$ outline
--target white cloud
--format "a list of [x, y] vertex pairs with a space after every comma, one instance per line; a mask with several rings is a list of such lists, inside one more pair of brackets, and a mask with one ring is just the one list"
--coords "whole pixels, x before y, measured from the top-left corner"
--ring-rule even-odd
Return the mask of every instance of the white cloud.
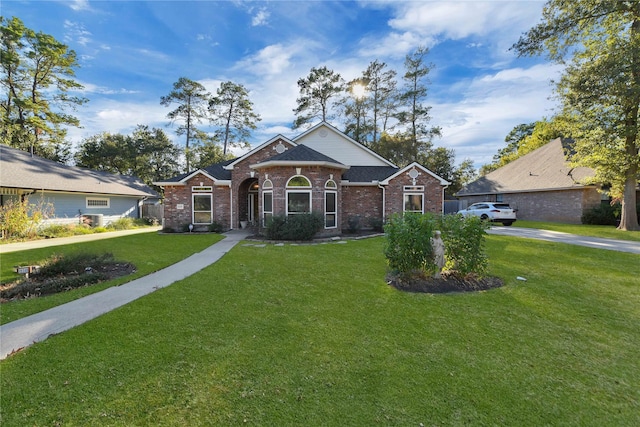
[[67, 43], [73, 43], [78, 44], [83, 46], [87, 46], [92, 41], [91, 36], [91, 32], [87, 31], [83, 25], [79, 23], [67, 20], [64, 21], [64, 26], [66, 33], [64, 38]]
[[91, 9], [88, 0], [74, 0], [70, 2], [69, 1], [69, 6], [72, 10], [77, 11], [85, 10], [89, 10]]
[[519, 25], [525, 22], [530, 23], [541, 14], [541, 2], [505, 1], [429, 1], [427, 2], [405, 2], [399, 3], [397, 16], [389, 21], [389, 25], [397, 31], [409, 31], [416, 32], [422, 35], [438, 35], [455, 40], [474, 35], [482, 36], [494, 31], [503, 31], [512, 27], [525, 28], [527, 27]]
[[552, 115], [552, 110], [556, 104], [549, 98], [552, 93], [550, 79], [556, 77], [561, 70], [558, 66], [546, 64], [524, 68], [505, 69], [494, 74], [480, 76], [472, 80], [458, 83], [456, 90], [462, 92], [463, 99], [459, 102], [436, 102], [432, 104], [433, 123], [442, 126], [443, 138], [436, 144], [456, 149], [456, 157], [458, 161], [468, 158], [473, 158], [476, 167], [491, 162], [493, 155], [505, 145], [504, 138], [512, 128], [521, 123], [530, 123]]
[[270, 16], [270, 12], [263, 8], [261, 8], [257, 13], [257, 14], [253, 16], [252, 21], [252, 26], [259, 26], [266, 25], [268, 24], [268, 20]]

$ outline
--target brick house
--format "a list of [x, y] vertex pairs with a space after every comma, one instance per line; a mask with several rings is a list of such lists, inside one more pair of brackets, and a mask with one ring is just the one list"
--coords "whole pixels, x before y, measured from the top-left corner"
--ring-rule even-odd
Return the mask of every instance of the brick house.
[[180, 231], [188, 224], [193, 224], [195, 230], [206, 230], [213, 221], [220, 224], [227, 230], [249, 225], [259, 229], [264, 227], [270, 217], [276, 215], [292, 215], [314, 212], [324, 215], [325, 225], [319, 236], [339, 236], [348, 226], [349, 220], [356, 217], [363, 228], [382, 222], [390, 215], [397, 212], [443, 212], [444, 189], [450, 184], [416, 162], [401, 169], [327, 123], [323, 122], [292, 139], [279, 135], [258, 146], [240, 157], [184, 174], [156, 184], [164, 188], [164, 227]]
[[572, 140], [557, 138], [543, 146], [466, 185], [456, 195], [462, 202], [462, 208], [473, 203], [486, 201], [507, 203], [517, 210], [518, 219], [562, 222], [569, 223], [580, 223], [583, 212], [601, 203], [607, 196], [599, 192], [597, 185], [587, 185], [582, 183], [584, 179], [594, 175], [593, 169], [585, 167], [572, 168], [569, 164]]

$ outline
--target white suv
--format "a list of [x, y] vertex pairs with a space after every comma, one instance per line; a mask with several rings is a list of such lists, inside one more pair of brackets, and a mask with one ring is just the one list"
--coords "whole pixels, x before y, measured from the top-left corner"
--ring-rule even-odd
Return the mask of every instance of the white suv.
[[512, 225], [516, 220], [516, 212], [507, 204], [503, 203], [485, 202], [475, 203], [466, 208], [457, 212], [465, 217], [470, 215], [477, 216], [484, 220], [488, 220], [494, 222], [499, 222], [506, 226]]

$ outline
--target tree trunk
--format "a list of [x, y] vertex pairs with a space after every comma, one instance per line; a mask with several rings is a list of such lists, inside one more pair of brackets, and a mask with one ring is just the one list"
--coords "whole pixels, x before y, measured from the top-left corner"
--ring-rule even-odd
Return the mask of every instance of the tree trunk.
[[638, 220], [636, 206], [636, 183], [637, 185], [636, 176], [638, 171], [637, 164], [636, 166], [630, 167], [626, 175], [622, 204], [621, 222], [618, 229], [628, 231], [636, 231], [640, 230], [640, 226]]

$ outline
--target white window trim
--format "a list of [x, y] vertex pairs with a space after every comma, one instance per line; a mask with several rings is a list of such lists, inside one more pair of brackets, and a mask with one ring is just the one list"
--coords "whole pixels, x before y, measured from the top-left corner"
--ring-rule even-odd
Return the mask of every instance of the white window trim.
[[[313, 212], [312, 190], [310, 188], [306, 190], [303, 189], [309, 187], [294, 187], [290, 190], [286, 190], [286, 216], [292, 215], [309, 214]], [[289, 206], [289, 193], [307, 193], [309, 198], [309, 212], [289, 212], [288, 208]]]
[[[192, 210], [191, 214], [192, 218], [192, 224], [211, 224], [213, 221], [213, 201], [212, 194], [202, 193], [195, 193], [193, 194], [192, 195]], [[210, 222], [202, 223], [196, 223], [195, 220], [195, 212], [196, 214], [195, 205], [195, 198], [196, 196], [200, 197], [204, 197], [208, 196], [210, 199], [210, 203], [211, 209], [208, 211], [196, 211], [199, 212], [209, 212], [210, 216]]]
[[[299, 174], [298, 174], [289, 178], [289, 179], [286, 184], [287, 189], [288, 188], [296, 189], [305, 188], [312, 188], [312, 184], [310, 179], [303, 175]], [[309, 184], [310, 185], [302, 186], [290, 186], [289, 183], [294, 179], [299, 177], [304, 178]]]
[[[403, 193], [403, 198], [402, 202], [403, 206], [403, 212], [418, 213], [424, 213], [424, 193], [406, 192], [408, 193]], [[421, 210], [420, 212], [416, 211], [407, 211], [406, 209], [405, 196], [411, 196], [414, 195], [421, 196]]]
[[[110, 208], [110, 198], [100, 197], [86, 197], [85, 201], [86, 205], [86, 209], [106, 209]], [[94, 205], [90, 205], [89, 201], [98, 201], [102, 202], [106, 201], [106, 205], [102, 205], [98, 206]]]
[[[271, 214], [272, 217], [273, 215], [273, 202], [274, 204], [273, 195], [273, 191], [263, 191], [262, 194], [262, 219], [263, 227], [266, 227], [266, 217], [265, 219], [266, 214]], [[271, 195], [271, 210], [269, 211], [265, 210], [265, 204], [264, 199], [265, 201], [265, 195], [269, 195], [267, 194]]]
[[[326, 190], [328, 191], [325, 191], [324, 203], [325, 215], [325, 225], [324, 229], [334, 229], [338, 227], [337, 204], [338, 204], [337, 191], [330, 190]], [[335, 198], [334, 203], [334, 205], [335, 211], [328, 211], [326, 210], [327, 204], [327, 194], [333, 194]], [[327, 215], [332, 213], [335, 217], [335, 225], [331, 227], [327, 227]]]

